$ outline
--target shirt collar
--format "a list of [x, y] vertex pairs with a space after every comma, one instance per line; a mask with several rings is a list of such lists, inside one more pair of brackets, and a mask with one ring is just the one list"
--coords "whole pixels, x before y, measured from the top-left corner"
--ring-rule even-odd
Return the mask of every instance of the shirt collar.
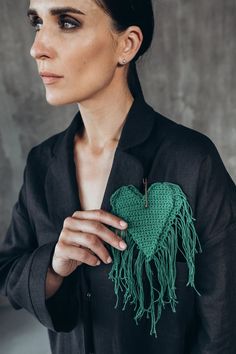
[[[146, 140], [151, 132], [155, 119], [155, 112], [152, 107], [148, 104], [142, 96], [136, 96], [131, 106], [122, 129], [121, 135], [118, 144], [117, 149], [122, 150], [126, 150], [140, 144]], [[82, 128], [83, 122], [82, 117], [80, 111], [78, 111], [68, 128], [61, 135], [55, 144], [53, 150], [54, 155], [60, 154], [62, 149], [66, 148], [67, 152], [73, 154], [74, 137], [77, 131]]]

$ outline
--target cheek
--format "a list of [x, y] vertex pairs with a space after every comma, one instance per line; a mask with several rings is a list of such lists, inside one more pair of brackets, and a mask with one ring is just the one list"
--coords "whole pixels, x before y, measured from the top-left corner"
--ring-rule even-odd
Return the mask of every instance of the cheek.
[[64, 48], [59, 60], [61, 72], [64, 76], [64, 79], [62, 83], [53, 87], [49, 87], [46, 91], [46, 97], [49, 104], [56, 105], [60, 105], [70, 103], [80, 102], [87, 99], [106, 87], [111, 81], [113, 79], [117, 64], [115, 60], [114, 50], [114, 46], [104, 38], [101, 40], [95, 39], [84, 41], [71, 42], [69, 47]]
[[114, 53], [114, 49], [111, 43], [104, 39], [100, 40], [95, 38], [82, 44], [84, 45], [77, 44], [73, 49], [73, 52], [67, 51], [64, 62], [66, 65], [65, 69], [68, 77], [71, 80], [79, 80], [81, 85], [94, 83], [95, 84], [101, 82], [106, 82], [113, 73], [116, 66]]

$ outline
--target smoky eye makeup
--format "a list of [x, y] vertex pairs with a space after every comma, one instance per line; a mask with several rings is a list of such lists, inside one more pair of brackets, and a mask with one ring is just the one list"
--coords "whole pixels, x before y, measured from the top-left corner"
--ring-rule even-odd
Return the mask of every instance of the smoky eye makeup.
[[[61, 14], [57, 16], [54, 16], [54, 18], [58, 25], [61, 30], [66, 32], [75, 30], [81, 27], [82, 24], [81, 23], [79, 20], [72, 17], [67, 14]], [[34, 29], [36, 32], [40, 30], [43, 24], [43, 22], [41, 18], [39, 16], [35, 15], [28, 15], [30, 24]]]
[[76, 29], [80, 27], [81, 27], [81, 22], [78, 20], [72, 17], [67, 14], [62, 15], [58, 16], [58, 23], [61, 29], [66, 30], [71, 30]]
[[38, 16], [34, 15], [29, 15], [28, 17], [30, 25], [34, 28], [35, 32], [36, 31], [40, 30], [40, 26], [44, 23], [42, 21]]

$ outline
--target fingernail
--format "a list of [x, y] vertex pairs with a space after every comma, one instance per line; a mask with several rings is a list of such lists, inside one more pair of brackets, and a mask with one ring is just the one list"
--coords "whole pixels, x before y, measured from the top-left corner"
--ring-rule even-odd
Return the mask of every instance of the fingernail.
[[96, 264], [96, 266], [100, 265], [101, 263], [101, 261], [99, 259]]
[[107, 263], [111, 263], [112, 262], [112, 258], [110, 257], [108, 257], [107, 262]]
[[120, 240], [119, 245], [121, 249], [126, 249], [127, 248], [127, 244], [123, 241], [121, 241]]
[[120, 225], [123, 227], [127, 227], [129, 225], [124, 221], [120, 221]]

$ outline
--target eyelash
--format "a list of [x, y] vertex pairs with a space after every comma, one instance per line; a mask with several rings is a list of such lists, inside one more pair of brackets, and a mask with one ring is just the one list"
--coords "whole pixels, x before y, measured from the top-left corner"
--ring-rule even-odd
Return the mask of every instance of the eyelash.
[[[71, 18], [68, 18], [68, 16], [62, 15], [60, 15], [58, 19], [59, 28], [66, 32], [75, 30], [81, 26], [80, 22]], [[29, 19], [30, 21], [30, 23], [33, 27], [36, 33], [37, 32], [41, 30], [36, 26], [40, 25], [44, 24], [43, 23], [41, 19], [39, 17], [35, 16], [31, 16]], [[71, 27], [67, 28], [66, 29], [65, 24], [68, 24], [73, 27]]]

